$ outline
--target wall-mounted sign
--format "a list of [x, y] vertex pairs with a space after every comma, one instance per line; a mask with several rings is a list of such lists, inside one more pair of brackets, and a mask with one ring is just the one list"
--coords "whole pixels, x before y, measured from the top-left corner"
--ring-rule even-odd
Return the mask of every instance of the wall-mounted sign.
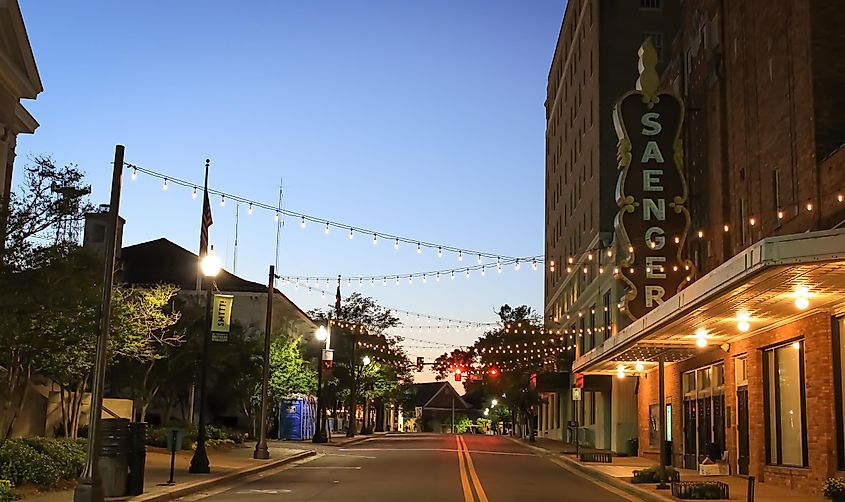
[[658, 91], [659, 79], [656, 69], [657, 55], [649, 39], [640, 47], [640, 74], [635, 91], [628, 92], [617, 101], [613, 115], [618, 141], [619, 176], [616, 189], [616, 198], [619, 209], [615, 221], [620, 255], [618, 277], [627, 287], [619, 306], [632, 319], [640, 318], [684, 287], [694, 276], [693, 263], [684, 257], [685, 240], [690, 227], [690, 217], [686, 206], [688, 192], [683, 170], [683, 148], [680, 135], [684, 112], [682, 100], [671, 93]]
[[214, 294], [213, 298], [211, 327], [212, 341], [219, 342], [227, 342], [231, 326], [231, 313], [234, 297], [231, 295]]

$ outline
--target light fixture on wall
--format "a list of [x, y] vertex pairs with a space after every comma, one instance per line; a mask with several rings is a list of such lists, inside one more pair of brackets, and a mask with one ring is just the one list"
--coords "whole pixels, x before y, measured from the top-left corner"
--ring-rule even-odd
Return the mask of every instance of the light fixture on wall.
[[809, 292], [808, 288], [804, 287], [800, 287], [795, 289], [795, 298], [794, 303], [797, 308], [801, 310], [807, 309], [809, 305]]
[[625, 368], [625, 367], [621, 365], [617, 367], [617, 376], [619, 379], [623, 379], [626, 377]]
[[750, 327], [749, 321], [751, 316], [748, 311], [743, 310], [739, 312], [737, 317], [738, 321], [737, 327], [740, 331], [745, 332], [749, 331]]
[[707, 346], [708, 342], [707, 338], [708, 336], [707, 331], [703, 328], [698, 328], [696, 331], [696, 345], [702, 348]]

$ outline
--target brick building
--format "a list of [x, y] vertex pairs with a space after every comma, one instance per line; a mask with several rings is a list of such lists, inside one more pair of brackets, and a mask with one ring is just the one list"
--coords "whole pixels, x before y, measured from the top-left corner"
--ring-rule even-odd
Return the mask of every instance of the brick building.
[[[611, 113], [615, 101], [637, 77], [636, 50], [645, 38], [651, 38], [664, 56], [668, 56], [669, 42], [674, 38], [679, 18], [679, 0], [569, 0], [566, 9], [548, 77], [546, 107], [546, 195], [545, 252], [548, 264], [555, 263], [545, 280], [544, 312], [548, 324], [567, 331], [580, 352], [588, 351], [612, 334], [616, 313], [610, 308], [620, 294], [610, 270], [600, 264], [609, 261], [602, 254], [613, 242], [614, 192], [617, 175], [616, 159], [617, 145]], [[567, 439], [567, 422], [575, 417], [585, 426], [582, 430], [585, 440], [601, 448], [625, 448], [628, 439], [636, 433], [632, 382], [615, 382], [609, 377], [599, 375], [588, 377], [582, 405], [574, 417], [568, 394], [550, 391], [540, 412], [540, 436]], [[587, 260], [588, 250], [593, 259]]]
[[[835, 54], [845, 41], [845, 11], [831, 1], [691, 0], [681, 3], [681, 28], [672, 46], [663, 82], [686, 102], [683, 142], [691, 224], [686, 250], [698, 271], [697, 280], [590, 351], [583, 351], [573, 364], [573, 371], [638, 377], [638, 420], [640, 455], [658, 457], [661, 436], [671, 442], [671, 463], [693, 469], [706, 457], [716, 460], [730, 473], [755, 475], [758, 480], [819, 494], [823, 480], [845, 467], [845, 426], [843, 402], [845, 345], [839, 335], [845, 325], [845, 231], [840, 229], [845, 217], [845, 113], [845, 97], [841, 91], [845, 65]], [[666, 363], [663, 377], [664, 409], [660, 407], [660, 358]], [[660, 430], [661, 415], [667, 422], [664, 432]]]

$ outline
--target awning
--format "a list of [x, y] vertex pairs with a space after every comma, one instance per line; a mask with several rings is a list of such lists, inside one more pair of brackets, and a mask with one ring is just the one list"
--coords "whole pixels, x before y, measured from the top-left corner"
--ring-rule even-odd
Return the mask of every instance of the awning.
[[[724, 263], [619, 332], [600, 346], [575, 360], [572, 371], [592, 373], [616, 373], [621, 366], [628, 372], [634, 372], [637, 363], [642, 363], [644, 371], [655, 367], [661, 355], [667, 363], [682, 361], [694, 356], [703, 350], [696, 343], [699, 337], [705, 337], [709, 346], [728, 344], [794, 321], [821, 311], [837, 311], [845, 307], [845, 230], [831, 230], [768, 238], [756, 243]], [[808, 299], [808, 306], [801, 310], [795, 300], [800, 297]], [[744, 320], [749, 324], [746, 331], [740, 330], [739, 323]]]

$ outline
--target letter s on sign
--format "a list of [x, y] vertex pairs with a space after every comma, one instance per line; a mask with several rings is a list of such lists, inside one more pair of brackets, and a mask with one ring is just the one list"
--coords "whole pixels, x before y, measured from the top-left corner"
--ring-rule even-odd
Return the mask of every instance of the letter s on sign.
[[655, 112], [650, 112], [644, 114], [641, 119], [641, 123], [644, 127], [642, 134], [648, 136], [653, 136], [658, 134], [662, 131], [662, 127], [660, 123], [656, 121], [659, 118], [660, 114]]

